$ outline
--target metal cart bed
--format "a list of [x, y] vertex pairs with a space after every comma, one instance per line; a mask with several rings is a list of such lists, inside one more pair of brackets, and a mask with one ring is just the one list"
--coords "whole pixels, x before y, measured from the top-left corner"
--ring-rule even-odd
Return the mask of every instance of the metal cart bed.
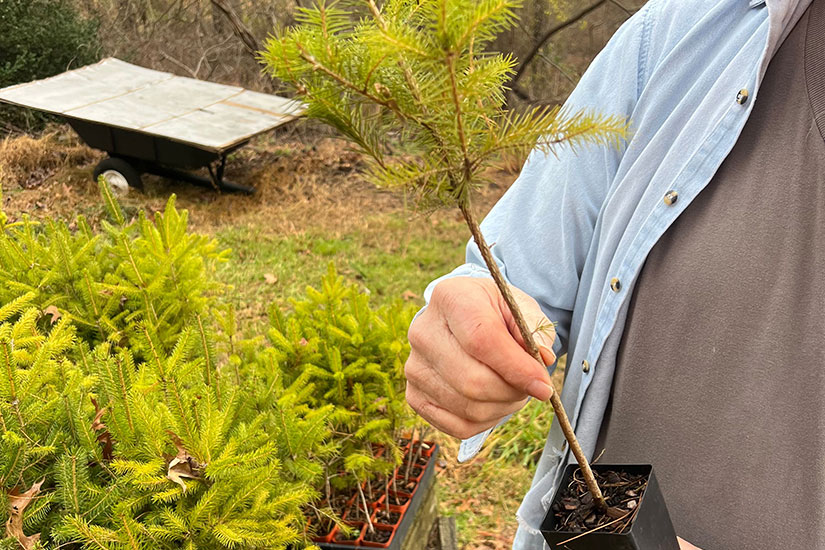
[[[95, 179], [101, 174], [116, 188], [141, 187], [141, 173], [149, 173], [229, 191], [255, 192], [253, 188], [238, 185], [223, 179], [227, 155], [246, 144], [253, 137], [295, 120], [303, 114], [304, 104], [285, 98], [143, 68], [114, 58], [107, 58], [101, 62], [45, 79], [0, 89], [0, 101], [62, 116], [89, 146], [107, 152], [109, 157], [98, 164], [94, 171]], [[208, 178], [191, 172], [201, 168], [208, 169]]]

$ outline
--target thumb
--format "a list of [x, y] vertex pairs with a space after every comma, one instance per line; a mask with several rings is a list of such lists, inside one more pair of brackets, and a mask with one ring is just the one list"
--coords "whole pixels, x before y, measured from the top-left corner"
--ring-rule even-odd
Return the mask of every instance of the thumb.
[[[528, 327], [532, 334], [535, 342], [539, 349], [543, 361], [546, 366], [552, 365], [557, 360], [553, 348], [556, 337], [555, 325], [544, 315], [537, 301], [516, 287], [511, 286], [511, 291]], [[521, 334], [513, 319], [511, 331], [518, 342], [524, 347], [525, 344]]]

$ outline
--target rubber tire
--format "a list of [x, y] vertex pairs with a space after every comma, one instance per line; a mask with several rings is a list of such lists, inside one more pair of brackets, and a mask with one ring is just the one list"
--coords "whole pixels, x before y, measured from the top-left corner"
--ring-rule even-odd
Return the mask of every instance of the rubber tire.
[[134, 166], [124, 159], [113, 157], [109, 157], [98, 163], [93, 172], [94, 180], [97, 182], [100, 175], [108, 171], [115, 171], [122, 175], [126, 181], [129, 187], [143, 191], [143, 185], [140, 173]]

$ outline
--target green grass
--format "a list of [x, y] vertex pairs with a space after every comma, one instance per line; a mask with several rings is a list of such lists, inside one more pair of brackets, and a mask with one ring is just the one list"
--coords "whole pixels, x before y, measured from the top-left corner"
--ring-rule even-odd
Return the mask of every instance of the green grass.
[[428, 282], [463, 262], [466, 229], [458, 223], [440, 220], [425, 224], [418, 220], [408, 220], [398, 214], [373, 218], [369, 232], [360, 229], [336, 235], [320, 230], [307, 230], [289, 235], [280, 235], [267, 231], [266, 226], [225, 227], [215, 234], [221, 245], [232, 249], [232, 260], [220, 266], [217, 277], [235, 288], [230, 294], [242, 320], [250, 321], [263, 319], [268, 305], [273, 302], [288, 308], [290, 299], [304, 292], [307, 285], [316, 284], [325, 273], [328, 263], [332, 261], [343, 276], [362, 285], [378, 306], [401, 298], [423, 304], [421, 295]]

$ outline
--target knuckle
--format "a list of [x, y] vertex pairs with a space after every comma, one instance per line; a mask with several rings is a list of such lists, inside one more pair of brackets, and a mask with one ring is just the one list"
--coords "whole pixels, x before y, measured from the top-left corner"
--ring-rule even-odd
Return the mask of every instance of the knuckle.
[[416, 383], [421, 380], [421, 371], [423, 370], [423, 366], [414, 354], [411, 354], [405, 363], [404, 370], [405, 377], [408, 382]]
[[426, 323], [420, 317], [411, 324], [408, 330], [408, 340], [412, 349], [421, 349], [427, 340], [426, 334], [427, 330]]
[[409, 405], [415, 412], [420, 414], [420, 412], [422, 401], [420, 396], [416, 390], [408, 383], [406, 390], [405, 395], [406, 400]]
[[455, 431], [452, 435], [461, 439], [468, 439], [483, 431], [484, 428], [480, 428], [472, 424], [466, 422], [462, 422], [460, 426], [457, 427]]
[[482, 377], [476, 369], [469, 369], [464, 376], [464, 381], [462, 385], [461, 392], [466, 398], [472, 401], [483, 401], [487, 396], [485, 384]]
[[464, 415], [466, 420], [476, 424], [488, 422], [495, 417], [488, 405], [478, 402], [468, 402], [465, 408]]

